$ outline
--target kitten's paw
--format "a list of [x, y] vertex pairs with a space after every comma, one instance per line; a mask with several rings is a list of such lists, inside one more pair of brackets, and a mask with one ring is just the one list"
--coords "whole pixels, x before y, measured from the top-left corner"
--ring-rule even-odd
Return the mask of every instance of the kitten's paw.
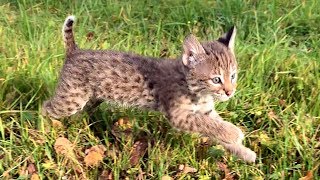
[[223, 125], [222, 123], [223, 132], [221, 133], [223, 140], [224, 141], [228, 143], [235, 144], [241, 144], [244, 138], [244, 135], [240, 128], [231, 123], [226, 121], [222, 121]]
[[250, 149], [246, 147], [241, 144], [230, 144], [222, 142], [220, 143], [229, 151], [241, 159], [247, 162], [255, 162], [256, 158], [256, 153], [254, 152]]
[[250, 162], [252, 163], [256, 161], [256, 153], [251, 150], [252, 149], [246, 148], [246, 150], [242, 156], [241, 158], [245, 161]]

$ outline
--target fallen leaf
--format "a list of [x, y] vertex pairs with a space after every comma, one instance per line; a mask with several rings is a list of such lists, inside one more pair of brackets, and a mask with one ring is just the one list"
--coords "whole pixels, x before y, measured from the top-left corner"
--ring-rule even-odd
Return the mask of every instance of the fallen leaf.
[[111, 171], [107, 170], [103, 170], [102, 174], [100, 175], [98, 179], [101, 180], [113, 180], [113, 176]]
[[143, 176], [147, 173], [143, 172], [140, 168], [139, 171], [139, 173], [137, 177], [136, 176], [136, 180], [142, 180], [147, 179]]
[[85, 154], [88, 154], [93, 151], [100, 153], [102, 156], [106, 150], [105, 146], [101, 145], [97, 145], [95, 146], [94, 146], [90, 148], [85, 150]]
[[33, 174], [37, 172], [35, 165], [32, 163], [30, 164], [29, 164], [27, 168], [28, 174]]
[[286, 101], [282, 99], [280, 99], [279, 102], [280, 105], [284, 107], [287, 106]]
[[210, 138], [208, 137], [203, 136], [198, 139], [198, 143], [199, 142], [196, 147], [196, 157], [201, 160], [206, 158], [208, 155], [208, 151], [212, 144], [212, 142]]
[[162, 57], [168, 57], [169, 53], [169, 52], [168, 48], [164, 48], [160, 50], [160, 57], [164, 58]]
[[94, 35], [94, 33], [92, 32], [88, 32], [86, 36], [87, 40], [87, 41], [91, 41], [93, 39]]
[[186, 166], [183, 171], [183, 173], [187, 173], [185, 174], [189, 173], [193, 173], [197, 172], [197, 169], [192, 167]]
[[201, 137], [200, 140], [200, 144], [203, 146], [207, 146], [211, 144], [209, 137]]
[[1, 177], [8, 178], [10, 176], [9, 172], [11, 171], [9, 170], [5, 171], [4, 171], [2, 175], [1, 176]]
[[58, 154], [68, 156], [72, 156], [73, 154], [73, 150], [74, 146], [73, 145], [68, 139], [63, 137], [58, 137], [60, 138], [57, 138], [55, 143], [54, 146], [55, 152]]
[[20, 166], [18, 172], [20, 176], [28, 176], [29, 174], [27, 168], [25, 164], [24, 164]]
[[185, 174], [190, 173], [198, 172], [196, 171], [198, 170], [194, 168], [187, 165], [185, 165], [181, 164], [181, 166], [180, 164], [178, 169], [180, 169], [178, 170]]
[[181, 163], [178, 168], [180, 170], [178, 171], [183, 171], [184, 167], [183, 163], [182, 165]]
[[52, 120], [52, 126], [55, 128], [59, 128], [57, 129], [62, 128], [64, 127], [61, 121], [56, 120]]
[[120, 138], [124, 136], [126, 137], [130, 137], [132, 134], [132, 124], [130, 122], [129, 118], [125, 117], [126, 118], [121, 118], [115, 123], [114, 124], [112, 127], [112, 131], [111, 131], [112, 133], [115, 137], [120, 139]]
[[313, 180], [313, 171], [308, 171], [306, 175], [306, 176], [299, 178], [299, 180]]
[[132, 123], [131, 125], [130, 121], [128, 117], [123, 117], [125, 118], [120, 118], [115, 124], [115, 125], [124, 129], [128, 129], [132, 128]]
[[139, 163], [139, 159], [144, 156], [144, 155], [146, 152], [148, 145], [147, 140], [138, 140], [140, 141], [136, 141], [133, 146], [130, 154], [130, 164], [133, 166], [137, 165]]
[[40, 180], [40, 178], [38, 174], [32, 174], [30, 180]]
[[234, 176], [230, 171], [227, 166], [227, 165], [221, 162], [218, 162], [217, 164], [219, 169], [224, 172], [224, 176], [225, 175], [223, 179], [224, 180], [234, 180]]
[[84, 152], [87, 154], [84, 159], [86, 166], [98, 166], [102, 161], [104, 157], [104, 153], [106, 150], [106, 148], [102, 145], [97, 145], [99, 146], [94, 146], [89, 149], [88, 149]]
[[268, 115], [269, 119], [273, 120], [277, 120], [278, 118], [278, 117], [273, 110], [270, 110], [268, 113]]
[[164, 176], [160, 179], [163, 180], [173, 180], [173, 178], [167, 175], [165, 176]]

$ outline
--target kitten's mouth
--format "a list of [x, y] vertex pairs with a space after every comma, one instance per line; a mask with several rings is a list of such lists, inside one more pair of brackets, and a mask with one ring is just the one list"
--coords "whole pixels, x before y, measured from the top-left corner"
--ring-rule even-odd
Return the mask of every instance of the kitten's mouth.
[[224, 94], [220, 94], [214, 93], [215, 99], [216, 99], [220, 101], [226, 101], [230, 99], [233, 95], [235, 93], [233, 93], [229, 96], [228, 96]]

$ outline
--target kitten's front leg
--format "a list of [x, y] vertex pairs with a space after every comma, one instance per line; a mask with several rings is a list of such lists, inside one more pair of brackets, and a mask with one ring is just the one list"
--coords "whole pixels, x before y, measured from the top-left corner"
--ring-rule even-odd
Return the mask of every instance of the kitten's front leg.
[[[220, 131], [219, 135], [223, 137], [219, 138], [222, 139], [222, 142], [233, 144], [242, 144], [243, 138], [244, 140], [244, 135], [240, 128], [239, 128], [233, 124], [227, 121], [224, 121], [222, 117], [213, 110], [208, 114], [208, 117], [204, 117], [205, 119], [208, 118], [212, 120], [212, 121], [216, 121], [221, 127], [218, 130]], [[197, 115], [200, 116], [202, 115]], [[208, 121], [210, 121], [209, 119]]]
[[218, 114], [211, 114], [213, 113], [207, 114], [198, 113], [179, 107], [175, 107], [177, 108], [172, 108], [168, 114], [170, 122], [175, 127], [181, 130], [193, 132], [200, 133], [207, 136], [213, 137], [220, 142], [232, 144], [241, 144], [244, 136], [241, 130], [237, 127], [231, 123], [223, 120]]
[[183, 109], [178, 107], [179, 108], [172, 108], [168, 114], [171, 124], [178, 129], [186, 131], [199, 133], [210, 137], [216, 140], [228, 150], [236, 155], [240, 158], [246, 161], [250, 162], [254, 162], [256, 158], [256, 154], [248, 148], [244, 147], [241, 143], [244, 137], [244, 136], [241, 130], [230, 122], [225, 121], [217, 114], [210, 115], [192, 112], [193, 111]]

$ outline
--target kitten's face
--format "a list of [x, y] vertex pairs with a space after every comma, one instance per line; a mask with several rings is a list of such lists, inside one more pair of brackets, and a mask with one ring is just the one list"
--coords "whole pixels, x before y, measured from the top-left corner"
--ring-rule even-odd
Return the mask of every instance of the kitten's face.
[[231, 98], [234, 94], [236, 89], [237, 73], [237, 65], [233, 50], [233, 46], [229, 43], [234, 43], [235, 29], [233, 29], [232, 32], [229, 31], [226, 36], [227, 38], [229, 33], [229, 41], [221, 38], [217, 41], [200, 44], [193, 36], [189, 36], [186, 40], [184, 44], [184, 49], [183, 62], [189, 69], [189, 73], [187, 79], [189, 86], [190, 90], [197, 94], [204, 95], [210, 94], [217, 100], [222, 101], [226, 101]]
[[237, 73], [237, 66], [236, 61], [233, 55], [229, 50], [225, 48], [220, 48], [221, 51], [217, 51], [217, 46], [223, 46], [215, 42], [214, 47], [216, 48], [215, 51], [211, 51], [210, 46], [204, 46], [206, 53], [204, 54], [200, 54], [194, 57], [201, 61], [197, 65], [190, 69], [190, 78], [193, 82], [189, 84], [190, 89], [198, 90], [199, 93], [208, 94], [212, 94], [215, 99], [222, 101], [226, 101], [234, 95], [236, 89]]

